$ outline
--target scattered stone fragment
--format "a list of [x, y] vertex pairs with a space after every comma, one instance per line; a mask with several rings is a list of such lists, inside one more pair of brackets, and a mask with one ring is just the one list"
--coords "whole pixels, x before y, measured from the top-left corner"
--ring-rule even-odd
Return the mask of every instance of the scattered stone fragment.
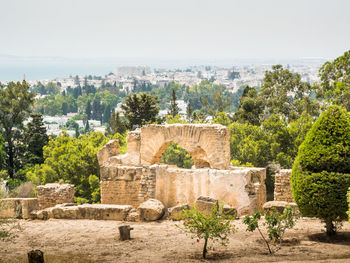
[[149, 199], [141, 204], [138, 208], [138, 212], [140, 216], [140, 219], [144, 221], [154, 221], [159, 219], [163, 216], [164, 212], [164, 206], [159, 200], [155, 199]]
[[299, 214], [299, 211], [297, 205], [294, 203], [290, 203], [283, 201], [268, 201], [270, 202], [266, 202], [263, 206], [263, 210], [266, 211], [273, 209], [276, 209], [277, 212], [281, 214], [282, 214], [285, 208], [285, 207], [290, 206], [293, 208], [295, 213], [298, 214]]
[[176, 220], [180, 220], [181, 218], [181, 211], [183, 211], [185, 209], [189, 209], [189, 205], [187, 204], [179, 204], [175, 206], [168, 209], [169, 215], [169, 219]]
[[196, 201], [196, 205], [197, 209], [205, 215], [209, 215], [211, 213], [212, 209], [212, 207], [218, 203], [218, 200], [207, 196], [199, 196]]

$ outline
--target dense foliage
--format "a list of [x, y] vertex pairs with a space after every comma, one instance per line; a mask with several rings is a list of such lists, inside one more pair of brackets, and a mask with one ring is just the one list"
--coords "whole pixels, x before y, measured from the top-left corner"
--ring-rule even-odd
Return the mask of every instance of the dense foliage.
[[338, 57], [333, 62], [327, 62], [321, 67], [319, 72], [321, 81], [319, 85], [316, 85], [317, 96], [322, 99], [323, 99], [328, 103], [332, 103], [343, 106], [349, 111], [350, 109], [350, 50], [344, 53], [343, 56]]
[[185, 168], [190, 169], [193, 165], [194, 163], [192, 158], [185, 149], [181, 148], [178, 144], [174, 143], [171, 143], [168, 148], [164, 152], [160, 161], [162, 163], [170, 164], [171, 165], [175, 165], [181, 168]]
[[[71, 183], [75, 185], [75, 194], [77, 203], [94, 202], [99, 202], [100, 198], [99, 185], [99, 167], [96, 156], [97, 152], [103, 145], [107, 143], [110, 138], [106, 137], [101, 132], [94, 132], [89, 135], [82, 135], [78, 138], [73, 138], [64, 133], [56, 138], [51, 138], [48, 145], [44, 147], [44, 163], [40, 165], [36, 165], [33, 171], [27, 173], [27, 178], [36, 185], [57, 182], [61, 180], [67, 183]], [[124, 142], [120, 140], [122, 144]]]
[[[261, 126], [256, 126], [249, 123], [232, 122], [228, 127], [231, 129], [231, 159], [237, 161], [242, 164], [251, 164], [257, 167], [266, 167], [269, 162], [280, 163], [283, 168], [291, 168], [293, 161], [297, 154], [298, 147], [302, 142], [306, 135], [306, 132], [311, 128], [312, 122], [312, 117], [306, 113], [303, 113], [300, 118], [288, 124], [287, 120], [283, 116], [274, 114], [264, 121]], [[226, 119], [226, 123], [230, 120]], [[216, 118], [214, 121], [218, 122]]]
[[0, 127], [5, 143], [6, 158], [5, 167], [10, 177], [13, 178], [15, 173], [22, 168], [20, 157], [23, 152], [21, 149], [23, 138], [24, 125], [23, 123], [26, 118], [26, 116], [29, 112], [29, 108], [34, 101], [34, 94], [29, 91], [29, 84], [24, 81], [22, 82], [10, 82], [5, 88], [0, 82]]
[[157, 104], [159, 101], [157, 97], [146, 93], [142, 92], [137, 94], [133, 93], [127, 96], [122, 106], [123, 111], [125, 116], [128, 121], [129, 128], [133, 129], [136, 127], [140, 127], [145, 124], [149, 124], [156, 121], [159, 110], [159, 106]]
[[350, 185], [350, 160], [348, 154], [350, 147], [350, 114], [344, 109], [335, 105], [329, 107], [319, 118], [312, 127], [301, 145], [296, 159], [293, 166], [292, 181], [293, 196], [302, 214], [306, 216], [318, 217], [326, 222], [327, 234], [332, 235], [336, 232], [334, 221], [340, 221], [346, 218], [347, 205], [346, 196], [347, 191]]

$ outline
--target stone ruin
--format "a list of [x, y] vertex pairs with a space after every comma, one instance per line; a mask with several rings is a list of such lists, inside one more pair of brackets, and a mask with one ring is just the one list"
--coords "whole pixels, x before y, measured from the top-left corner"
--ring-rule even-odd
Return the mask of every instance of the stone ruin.
[[290, 203], [294, 203], [294, 199], [292, 194], [291, 183], [291, 174], [292, 170], [290, 169], [282, 169], [275, 174], [274, 191], [274, 201], [284, 201]]
[[42, 210], [47, 208], [54, 207], [60, 204], [74, 204], [74, 196], [75, 190], [74, 185], [70, 184], [65, 184], [53, 183], [49, 184], [37, 186], [37, 198], [12, 198], [0, 199], [0, 218], [17, 218], [28, 219], [37, 217], [34, 213], [38, 210]]
[[290, 206], [292, 207], [297, 214], [301, 214], [300, 213], [296, 204], [293, 197], [291, 185], [291, 176], [292, 170], [290, 169], [278, 169], [276, 172], [275, 176], [274, 189], [274, 200], [268, 202], [263, 205], [263, 210], [268, 210], [272, 208], [276, 209], [279, 213], [283, 213], [285, 207]]
[[38, 205], [40, 210], [50, 207], [54, 207], [58, 204], [70, 203], [74, 203], [74, 199], [75, 189], [73, 184], [66, 184], [52, 183], [50, 184], [49, 184], [37, 186], [37, 191]]
[[[108, 204], [129, 205], [136, 207], [148, 199], [156, 199], [162, 202], [166, 208], [173, 207], [179, 202], [193, 205], [198, 197], [205, 196], [220, 200], [236, 208], [238, 215], [248, 214], [256, 210], [261, 210], [266, 200], [266, 189], [265, 184], [266, 170], [262, 168], [254, 168], [234, 167], [230, 166], [230, 130], [225, 126], [214, 124], [173, 124], [169, 125], [148, 125], [134, 131], [129, 132], [127, 138], [127, 154], [119, 154], [119, 144], [116, 140], [108, 142], [98, 153], [98, 159], [100, 167], [101, 189], [101, 204]], [[192, 156], [195, 166], [191, 169], [176, 168], [160, 163], [161, 156], [172, 142], [177, 143]]]

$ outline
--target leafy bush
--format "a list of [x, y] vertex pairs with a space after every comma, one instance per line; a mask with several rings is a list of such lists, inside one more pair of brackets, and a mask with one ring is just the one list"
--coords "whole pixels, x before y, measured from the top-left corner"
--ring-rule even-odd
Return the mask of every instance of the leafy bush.
[[341, 221], [346, 219], [347, 204], [346, 195], [348, 189], [350, 185], [350, 160], [349, 156], [350, 144], [350, 117], [348, 112], [344, 109], [338, 106], [330, 106], [319, 118], [308, 133], [305, 140], [301, 145], [293, 167], [291, 180], [294, 198], [301, 212], [304, 216], [317, 217], [325, 221], [328, 236], [336, 233], [336, 228], [334, 222]]
[[164, 152], [160, 161], [162, 163], [164, 163], [179, 166], [177, 167], [189, 169], [193, 166], [194, 163], [192, 158], [185, 149], [181, 148], [178, 144], [174, 143], [171, 143], [168, 148]]
[[204, 239], [203, 258], [206, 258], [207, 250], [207, 244], [209, 239], [215, 242], [219, 242], [225, 246], [229, 242], [228, 235], [236, 231], [235, 226], [231, 224], [231, 220], [235, 220], [234, 216], [224, 214], [223, 210], [223, 206], [220, 206], [218, 203], [212, 207], [211, 213], [207, 216], [198, 210], [195, 205], [192, 209], [186, 209], [181, 212], [181, 217], [184, 221], [182, 226], [178, 226], [185, 232], [190, 234], [192, 239], [197, 237], [197, 242], [200, 242], [201, 239]]
[[274, 209], [270, 210], [265, 213], [265, 222], [262, 224], [267, 227], [267, 234], [269, 238], [269, 241], [265, 238], [259, 226], [259, 222], [258, 222], [261, 218], [261, 213], [259, 212], [254, 213], [252, 216], [246, 216], [242, 222], [247, 225], [247, 231], [254, 232], [257, 228], [268, 249], [270, 254], [273, 253], [270, 246], [269, 242], [277, 242], [281, 244], [285, 231], [294, 227], [296, 222], [297, 217], [295, 215], [293, 207], [286, 207], [282, 215], [281, 215]]
[[78, 138], [74, 138], [70, 137], [65, 133], [55, 138], [51, 139], [48, 145], [44, 147], [44, 164], [35, 166], [33, 172], [27, 173], [27, 177], [34, 185], [57, 182], [62, 179], [65, 183], [71, 183], [75, 185], [75, 189], [76, 201], [79, 203], [90, 202], [94, 203], [99, 202], [100, 198], [99, 171], [99, 167], [97, 159], [97, 150], [107, 143], [110, 138], [106, 137], [101, 133], [97, 132], [94, 132], [89, 135], [82, 135]]

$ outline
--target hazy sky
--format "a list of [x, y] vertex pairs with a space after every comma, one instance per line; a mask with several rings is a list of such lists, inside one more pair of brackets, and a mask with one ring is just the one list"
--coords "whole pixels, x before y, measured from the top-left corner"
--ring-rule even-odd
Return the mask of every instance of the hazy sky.
[[350, 0], [183, 0], [29, 0], [0, 0], [0, 54], [6, 54], [24, 56], [62, 56], [66, 57], [115, 58], [210, 59], [241, 58], [289, 58], [314, 57], [335, 58], [350, 49]]

